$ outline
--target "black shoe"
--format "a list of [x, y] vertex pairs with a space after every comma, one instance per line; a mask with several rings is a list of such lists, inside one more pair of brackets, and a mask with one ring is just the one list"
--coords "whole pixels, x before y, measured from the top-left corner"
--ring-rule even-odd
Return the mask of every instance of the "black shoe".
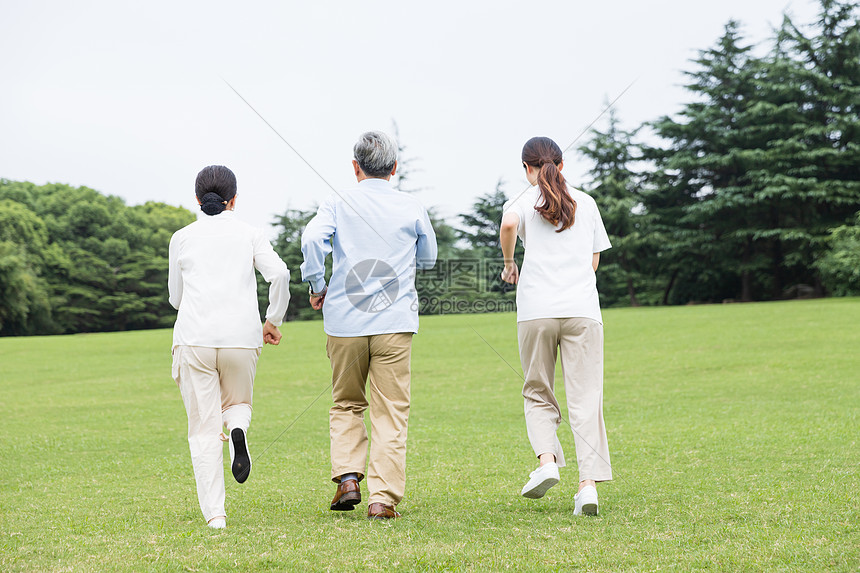
[[239, 428], [234, 428], [231, 432], [229, 445], [232, 463], [232, 472], [235, 478], [238, 483], [244, 483], [247, 479], [250, 473], [251, 467], [251, 461], [247, 445], [247, 441], [245, 431]]

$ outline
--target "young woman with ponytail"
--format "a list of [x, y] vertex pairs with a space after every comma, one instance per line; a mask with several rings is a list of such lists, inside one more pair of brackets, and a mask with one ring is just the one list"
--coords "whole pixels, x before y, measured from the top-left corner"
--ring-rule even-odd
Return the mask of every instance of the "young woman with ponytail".
[[[517, 331], [524, 381], [523, 392], [527, 433], [540, 465], [531, 474], [521, 493], [526, 498], [539, 498], [560, 481], [559, 468], [565, 466], [565, 457], [556, 433], [563, 417], [554, 393], [555, 359], [560, 352], [570, 426], [573, 430], [579, 475], [579, 488], [575, 497], [574, 514], [596, 515], [599, 508], [595, 483], [612, 479], [607, 440], [602, 410], [603, 368], [603, 330], [595, 274], [601, 252], [611, 246], [595, 202], [589, 195], [568, 186], [561, 172], [563, 167], [562, 151], [554, 141], [545, 137], [534, 137], [522, 149], [522, 160], [531, 188], [505, 204], [500, 236], [505, 266], [501, 276], [504, 281], [517, 285]], [[524, 246], [522, 274], [512, 256], [518, 235]]]
[[[238, 483], [248, 479], [251, 463], [247, 442], [247, 431], [250, 424], [254, 376], [263, 343], [278, 345], [281, 338], [279, 329], [289, 302], [289, 270], [274, 250], [263, 232], [234, 218], [237, 185], [234, 173], [225, 166], [208, 166], [196, 178], [196, 196], [202, 212], [197, 221], [173, 233], [169, 248], [168, 300], [178, 311], [173, 337], [173, 377], [179, 387], [188, 418], [188, 437], [200, 508], [209, 526], [218, 529], [226, 527], [223, 441], [229, 441], [232, 474]], [[255, 267], [270, 284], [266, 324], [261, 326], [256, 288]]]

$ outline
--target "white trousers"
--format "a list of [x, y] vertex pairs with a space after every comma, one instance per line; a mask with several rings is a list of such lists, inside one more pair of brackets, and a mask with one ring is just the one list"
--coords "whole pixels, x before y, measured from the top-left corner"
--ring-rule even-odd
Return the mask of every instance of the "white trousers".
[[521, 361], [525, 379], [523, 389], [524, 407], [528, 436], [536, 456], [546, 453], [553, 453], [559, 466], [566, 465], [564, 453], [557, 436], [557, 430], [562, 420], [561, 410], [554, 393], [554, 381], [556, 361], [560, 351], [562, 369], [570, 424], [573, 432], [580, 480], [606, 481], [613, 479], [603, 413], [603, 329], [601, 323], [585, 318], [553, 318], [518, 322], [518, 337]]
[[262, 349], [228, 348], [216, 348], [189, 346], [176, 346], [173, 352], [172, 375], [179, 387], [188, 418], [188, 439], [200, 507], [207, 522], [215, 517], [225, 516], [225, 486], [224, 482], [222, 428], [226, 428], [228, 436], [234, 427], [247, 431], [251, 420], [253, 385], [257, 362]]

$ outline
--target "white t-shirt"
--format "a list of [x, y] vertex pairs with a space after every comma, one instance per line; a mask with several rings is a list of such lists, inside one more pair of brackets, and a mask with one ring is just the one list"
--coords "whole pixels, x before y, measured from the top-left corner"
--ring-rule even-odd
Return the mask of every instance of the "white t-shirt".
[[173, 346], [183, 345], [219, 348], [258, 348], [263, 346], [262, 328], [258, 307], [256, 279], [254, 269], [258, 269], [270, 286], [266, 319], [277, 327], [282, 323], [289, 301], [289, 272], [285, 264], [276, 253], [262, 231], [235, 218], [231, 210], [212, 216], [200, 214], [198, 220], [174, 233], [169, 245], [169, 275], [168, 279], [169, 303], [179, 311], [174, 328]]
[[589, 318], [602, 323], [595, 273], [592, 267], [593, 254], [609, 249], [611, 245], [595, 202], [590, 196], [579, 190], [567, 188], [576, 204], [574, 225], [560, 233], [556, 232], [557, 228], [543, 218], [534, 208], [541, 200], [539, 187], [533, 186], [518, 197], [505, 203], [503, 213], [517, 213], [519, 220], [517, 234], [522, 241], [525, 252], [516, 294], [518, 322], [546, 318]]

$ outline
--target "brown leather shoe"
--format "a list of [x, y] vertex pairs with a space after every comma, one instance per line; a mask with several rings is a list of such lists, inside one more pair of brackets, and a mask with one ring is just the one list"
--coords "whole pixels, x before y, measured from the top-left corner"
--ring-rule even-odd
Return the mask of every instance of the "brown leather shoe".
[[360, 486], [357, 481], [352, 479], [346, 480], [339, 483], [334, 497], [331, 503], [330, 509], [336, 511], [347, 511], [354, 510], [354, 506], [361, 502]]
[[394, 506], [381, 503], [371, 503], [368, 508], [368, 519], [373, 520], [384, 520], [401, 517], [400, 513], [396, 511]]

